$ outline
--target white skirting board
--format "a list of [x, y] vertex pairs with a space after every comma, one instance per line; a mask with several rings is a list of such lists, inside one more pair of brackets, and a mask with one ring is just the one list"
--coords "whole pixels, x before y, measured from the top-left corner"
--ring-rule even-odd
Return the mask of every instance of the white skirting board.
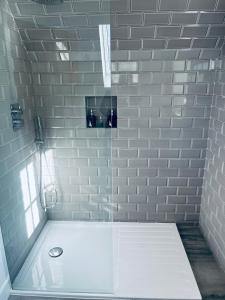
[[10, 282], [7, 265], [5, 255], [3, 242], [2, 238], [1, 229], [0, 230], [0, 299], [3, 300], [7, 300], [10, 294], [11, 286], [10, 287]]

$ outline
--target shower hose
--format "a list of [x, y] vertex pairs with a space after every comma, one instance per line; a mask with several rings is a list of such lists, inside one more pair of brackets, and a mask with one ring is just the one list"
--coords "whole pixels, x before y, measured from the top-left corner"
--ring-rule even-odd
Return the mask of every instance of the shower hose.
[[[49, 169], [48, 163], [46, 157], [45, 151], [44, 150], [43, 145], [39, 145], [39, 173], [39, 192], [40, 202], [42, 209], [46, 211], [48, 209], [54, 208], [56, 206], [58, 199], [58, 195], [57, 190], [54, 183], [53, 184], [53, 179], [51, 173]], [[48, 171], [48, 175], [51, 179], [51, 189], [49, 190], [45, 190], [46, 188], [47, 187], [43, 186], [43, 156], [45, 160], [46, 170]], [[47, 204], [48, 202], [46, 199], [46, 193], [49, 192], [51, 196], [51, 201], [49, 205]]]

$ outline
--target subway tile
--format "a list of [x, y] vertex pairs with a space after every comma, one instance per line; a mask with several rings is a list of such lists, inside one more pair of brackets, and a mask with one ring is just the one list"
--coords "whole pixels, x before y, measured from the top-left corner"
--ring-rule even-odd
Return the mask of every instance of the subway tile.
[[73, 15], [69, 16], [63, 16], [62, 19], [64, 25], [67, 26], [73, 26], [71, 27], [78, 26], [83, 26], [87, 25], [87, 17], [84, 15]]
[[23, 16], [29, 15], [27, 16], [36, 15], [43, 15], [45, 14], [43, 5], [41, 5], [34, 3], [18, 3], [17, 5], [21, 16], [25, 15]]
[[179, 26], [158, 26], [157, 28], [157, 32], [156, 34], [158, 38], [163, 37], [179, 37], [181, 32], [181, 27]]
[[141, 71], [161, 71], [162, 69], [162, 62], [160, 61], [150, 61], [148, 62], [141, 62]]
[[115, 0], [110, 2], [110, 6], [109, 7], [109, 2], [106, 1], [102, 2], [102, 7], [103, 11], [107, 11], [111, 10], [113, 12], [118, 12], [120, 13], [129, 12], [130, 8], [130, 1], [126, 0]]
[[188, 9], [191, 10], [213, 10], [215, 7], [215, 3], [216, 5], [215, 1], [211, 0], [191, 0], [189, 4], [189, 5]]
[[59, 84], [61, 80], [60, 79], [60, 75], [58, 74], [50, 74], [52, 75], [46, 74], [42, 74], [40, 75], [41, 83], [44, 84]]
[[48, 51], [54, 51], [65, 50], [69, 50], [69, 46], [68, 42], [65, 41], [61, 42], [47, 41], [45, 41], [41, 44], [43, 44], [45, 50]]
[[160, 10], [166, 10], [164, 11], [170, 10], [168, 11], [173, 10], [185, 10], [187, 7], [187, 1], [183, 0], [181, 0], [178, 2], [175, 0], [163, 0], [161, 1]]
[[150, 186], [140, 186], [138, 189], [138, 194], [143, 195], [150, 195], [148, 194], [152, 195], [156, 195], [156, 188], [153, 186], [148, 187]]
[[190, 48], [191, 40], [192, 39], [185, 38], [182, 38], [178, 39], [172, 39], [168, 41], [168, 49], [175, 49], [186, 48]]
[[180, 129], [175, 128], [171, 128], [167, 129], [168, 128], [162, 128], [161, 131], [161, 137], [164, 138], [179, 138], [181, 133]]
[[155, 11], [157, 8], [157, 0], [132, 0], [131, 3], [131, 10], [134, 11]]
[[177, 25], [184, 24], [195, 24], [197, 22], [197, 18], [198, 14], [196, 13], [192, 13], [188, 11], [180, 13], [178, 12], [174, 12], [172, 15], [172, 24], [179, 24]]
[[129, 149], [123, 149], [119, 150], [119, 157], [123, 158], [123, 157], [127, 158], [131, 158], [136, 157], [138, 156], [138, 152], [137, 150]]
[[185, 204], [186, 202], [186, 197], [184, 196], [168, 196], [168, 204]]
[[134, 177], [130, 177], [129, 180], [129, 185], [134, 186], [132, 185], [139, 186], [146, 186], [147, 184], [147, 178]]
[[124, 27], [114, 27], [111, 29], [111, 33], [112, 39], [128, 39], [130, 36], [130, 28], [128, 27], [122, 26]]
[[165, 83], [172, 83], [172, 73], [160, 73], [160, 72], [158, 73], [156, 72], [152, 74], [152, 80], [151, 78], [152, 83], [156, 83], [155, 84], [159, 82], [162, 84]]
[[190, 107], [183, 107], [182, 110], [182, 115], [185, 117], [204, 117], [204, 108], [202, 107], [198, 107], [194, 108]]
[[180, 117], [182, 113], [182, 111], [180, 107], [175, 107], [167, 108], [169, 107], [164, 107], [160, 109], [160, 117]]
[[202, 70], [208, 70], [209, 66], [209, 62], [206, 60], [189, 60], [191, 61], [187, 61], [187, 65], [186, 66], [187, 70], [191, 70], [195, 71]]
[[154, 148], [160, 149], [163, 148], [169, 148], [169, 140], [161, 139], [151, 139], [150, 144], [151, 148], [155, 149]]
[[172, 127], [175, 128], [191, 128], [193, 124], [193, 119], [191, 118], [176, 118], [172, 119]]
[[93, 50], [93, 43], [90, 41], [70, 41], [69, 46], [70, 44], [70, 49], [76, 51], [86, 51]]
[[178, 169], [174, 168], [168, 168], [166, 169], [159, 169], [159, 177], [176, 177], [178, 174]]
[[54, 38], [57, 39], [62, 40], [66, 39], [70, 39], [75, 40], [73, 39], [78, 39], [78, 35], [76, 31], [77, 30], [71, 29], [59, 29], [57, 28], [52, 30]]
[[169, 167], [172, 168], [188, 168], [189, 166], [189, 160], [185, 159], [179, 159], [181, 158], [177, 159], [170, 160]]
[[214, 48], [216, 44], [217, 40], [216, 38], [204, 38], [206, 39], [201, 38], [197, 39], [198, 38], [194, 39], [193, 46], [191, 47], [196, 48]]
[[60, 26], [62, 25], [61, 22], [60, 18], [56, 16], [36, 16], [35, 19], [38, 26], [40, 28], [45, 27], [43, 28], [48, 28], [54, 26]]
[[42, 43], [40, 41], [36, 41], [28, 42], [30, 41], [25, 41], [24, 44], [28, 52], [29, 51], [44, 51], [44, 49]]
[[221, 12], [214, 13], [216, 12], [211, 13], [213, 12], [201, 12], [200, 15], [198, 23], [203, 24], [219, 24], [223, 23], [225, 17], [225, 13], [223, 12], [219, 13]]
[[195, 188], [191, 187], [179, 187], [178, 190], [178, 195], [196, 195], [197, 189], [194, 187]]
[[151, 51], [137, 50], [139, 51], [133, 50], [135, 51], [130, 51], [130, 60], [143, 61], [143, 60], [148, 61], [150, 60], [152, 55], [150, 54], [152, 54]]
[[118, 25], [141, 25], [142, 23], [142, 15], [140, 14], [119, 14], [117, 18], [118, 18]]
[[200, 150], [196, 149], [182, 149], [181, 152], [181, 158], [192, 158], [192, 159], [196, 158], [200, 158]]
[[34, 40], [47, 40], [52, 39], [51, 31], [46, 29], [41, 30], [37, 29], [33, 30], [27, 30], [27, 34], [29, 38], [29, 39]]
[[165, 178], [149, 178], [148, 181], [149, 185], [152, 186], [166, 186], [167, 184], [167, 179]]
[[99, 32], [98, 28], [90, 28], [82, 27], [84, 28], [79, 28], [78, 30], [78, 34], [80, 39], [93, 39], [98, 40], [99, 36]]
[[182, 84], [177, 85], [173, 84], [174, 85], [170, 84], [172, 85], [164, 85], [163, 88], [163, 94], [169, 95], [174, 94], [183, 94], [184, 88]]
[[143, 168], [139, 168], [138, 170], [139, 176], [150, 177], [156, 177], [158, 172], [157, 173], [157, 169], [153, 169], [145, 168], [141, 169]]
[[220, 55], [220, 49], [202, 49], [200, 56], [201, 59], [207, 59], [218, 58]]
[[210, 28], [208, 35], [210, 37], [216, 37], [220, 36], [224, 37], [225, 33], [225, 30], [223, 25], [212, 25]]
[[198, 177], [198, 175], [199, 169], [197, 168], [190, 168], [186, 169], [180, 169], [179, 172], [181, 177]]
[[154, 28], [153, 26], [151, 27], [131, 27], [131, 38], [153, 38], [154, 36]]
[[206, 139], [204, 140], [193, 140], [192, 144], [192, 148], [195, 148], [206, 149], [207, 145], [207, 140]]
[[200, 49], [185, 49], [183, 50], [178, 50], [177, 55], [177, 59], [198, 59], [200, 55]]
[[146, 39], [144, 40], [143, 41], [143, 49], [160, 49], [165, 48], [166, 41], [163, 39]]
[[155, 129], [150, 128], [152, 129], [143, 129], [145, 128], [141, 129], [143, 128], [139, 129], [141, 139], [142, 138], [155, 138], [159, 137], [160, 132], [159, 129], [153, 128]]
[[158, 190], [158, 195], [176, 195], [177, 193], [177, 188], [175, 187], [159, 187]]
[[131, 119], [129, 122], [129, 127], [132, 128], [148, 128], [149, 126], [149, 121], [147, 120]]
[[[90, 14], [86, 17], [88, 17], [88, 25], [91, 26], [97, 26], [101, 24], [106, 24], [110, 23], [113, 27], [115, 24], [115, 16], [113, 15], [107, 14], [103, 14], [99, 13], [101, 14], [91, 15]], [[76, 24], [79, 26], [80, 26], [80, 24]]]
[[[171, 96], [151, 96], [151, 105], [154, 109], [155, 110], [157, 106], [171, 106]], [[150, 116], [154, 117], [153, 116], [157, 117], [158, 116], [157, 111], [153, 111], [153, 114]]]
[[173, 80], [175, 83], [190, 82], [195, 82], [196, 74], [197, 73], [192, 73], [188, 72], [190, 73], [175, 73], [173, 79]]
[[207, 84], [188, 84], [185, 86], [185, 90], [184, 93], [187, 94], [195, 94], [199, 95], [206, 94], [207, 92]]
[[159, 157], [162, 158], [178, 158], [179, 156], [179, 150], [167, 149], [163, 150], [165, 149], [160, 149], [160, 152]]
[[194, 126], [197, 128], [208, 128], [209, 124], [209, 119], [207, 118], [195, 118], [194, 121]]
[[171, 186], [187, 186], [188, 179], [186, 178], [169, 178], [168, 185]]
[[46, 9], [47, 14], [62, 14], [71, 13], [72, 9], [72, 7], [70, 3], [59, 3], [61, 4], [51, 5], [46, 5], [45, 9]]
[[100, 3], [97, 1], [84, 1], [86, 2], [80, 1], [75, 1], [73, 5], [74, 11], [77, 13], [85, 13], [95, 12], [99, 12], [100, 8]]
[[183, 71], [185, 68], [185, 61], [183, 60], [179, 61], [166, 61], [163, 63], [163, 67], [164, 71]]
[[138, 130], [136, 129], [121, 129], [117, 130], [119, 131], [119, 137], [128, 137], [133, 138], [138, 136]]
[[120, 196], [122, 194], [126, 194], [130, 195], [138, 193], [137, 192], [137, 187], [133, 186], [127, 186], [123, 185], [125, 186], [119, 186], [119, 192]]
[[196, 103], [200, 105], [209, 106], [211, 106], [212, 102], [212, 96], [197, 96]]
[[197, 25], [199, 26], [184, 26], [182, 34], [182, 37], [205, 37], [207, 33], [208, 27], [209, 26], [201, 26]]
[[157, 158], [158, 156], [158, 150], [153, 150], [139, 149], [139, 155], [137, 155], [141, 158]]
[[159, 118], [161, 119], [152, 119], [150, 124], [151, 128], [166, 128], [170, 127], [171, 120], [169, 119], [163, 118], [165, 119]]
[[197, 82], [201, 83], [206, 82], [211, 83], [215, 81], [215, 73], [213, 72], [198, 72], [197, 75]]
[[166, 49], [164, 50], [154, 50], [153, 53], [153, 59], [158, 60], [174, 60], [176, 55], [176, 50], [170, 50]]
[[141, 49], [141, 40], [137, 40], [137, 39], [135, 40], [119, 40], [118, 43], [118, 49], [123, 50], [134, 50]]
[[152, 167], [155, 168], [167, 168], [168, 166], [168, 160], [166, 159], [150, 159], [149, 161], [149, 165], [152, 169]]
[[135, 159], [129, 159], [128, 164], [129, 167], [134, 168], [142, 168], [147, 166], [148, 164], [148, 160], [146, 159], [137, 159], [139, 160]]
[[144, 14], [144, 25], [159, 25], [168, 24], [169, 22], [169, 13], [157, 13], [153, 12], [155, 13], [148, 13]]

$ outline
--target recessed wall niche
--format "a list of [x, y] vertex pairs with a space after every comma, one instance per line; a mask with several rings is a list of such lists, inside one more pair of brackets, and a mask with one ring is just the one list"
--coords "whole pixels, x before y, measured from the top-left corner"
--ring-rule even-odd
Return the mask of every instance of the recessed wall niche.
[[86, 112], [86, 124], [87, 128], [117, 128], [117, 97], [115, 96], [86, 96], [85, 98]]

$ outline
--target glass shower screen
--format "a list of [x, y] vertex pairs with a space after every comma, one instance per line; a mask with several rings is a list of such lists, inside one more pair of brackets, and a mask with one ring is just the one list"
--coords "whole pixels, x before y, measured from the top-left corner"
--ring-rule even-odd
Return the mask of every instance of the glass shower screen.
[[[112, 133], [117, 126], [117, 97], [111, 93], [111, 68], [110, 1], [55, 1], [33, 1], [29, 0], [30, 17], [37, 26], [31, 29], [27, 17], [27, 3], [20, 3], [20, 22], [28, 26], [22, 30], [31, 39], [25, 43], [31, 61], [34, 90], [34, 108], [33, 115], [41, 119], [44, 138], [42, 144], [37, 146], [37, 165], [35, 169], [37, 178], [41, 178], [41, 198], [44, 203], [45, 212], [47, 221], [29, 254], [22, 265], [14, 281], [13, 289], [23, 291], [79, 293], [112, 293], [113, 287], [113, 248], [111, 223], [113, 219], [112, 190]], [[33, 237], [35, 229], [29, 232], [29, 238]], [[56, 253], [56, 257], [52, 257], [51, 253]], [[36, 182], [38, 192], [39, 181]]]

